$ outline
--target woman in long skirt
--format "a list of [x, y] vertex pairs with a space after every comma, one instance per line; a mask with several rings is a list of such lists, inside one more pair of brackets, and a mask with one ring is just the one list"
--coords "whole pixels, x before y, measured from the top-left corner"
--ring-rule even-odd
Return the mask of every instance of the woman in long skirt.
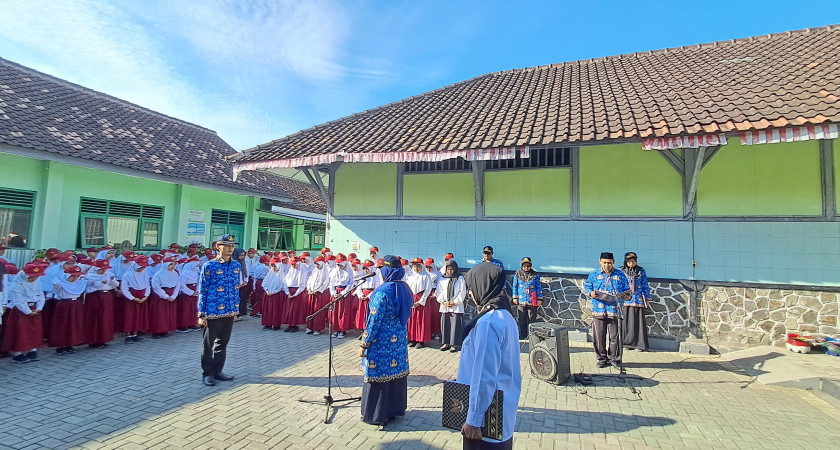
[[65, 265], [64, 274], [57, 276], [53, 283], [56, 302], [52, 317], [48, 339], [48, 346], [55, 347], [57, 355], [64, 355], [76, 353], [74, 346], [85, 344], [83, 296], [86, 288], [86, 283], [82, 278], [83, 273], [80, 267], [75, 265]]
[[407, 403], [407, 377], [409, 372], [406, 325], [412, 312], [413, 296], [406, 283], [402, 281], [403, 271], [398, 258], [390, 255], [383, 258], [385, 265], [382, 270], [384, 283], [371, 294], [369, 305], [369, 315], [360, 345], [361, 364], [364, 372], [361, 411], [363, 421], [370, 424], [383, 425], [405, 414]]
[[285, 307], [285, 300], [289, 293], [288, 289], [284, 281], [284, 274], [280, 266], [281, 262], [281, 258], [272, 258], [270, 261], [271, 268], [263, 281], [263, 287], [266, 292], [262, 315], [262, 321], [263, 329], [271, 329], [276, 330], [281, 328], [283, 308]]
[[[313, 261], [313, 268], [307, 280], [307, 317], [324, 307], [330, 300], [330, 281], [329, 272], [325, 265], [325, 259], [320, 256]], [[322, 311], [306, 322], [306, 334], [320, 335], [322, 330], [326, 327], [327, 311]]]
[[650, 298], [650, 290], [645, 270], [637, 264], [637, 256], [635, 252], [627, 252], [625, 256], [624, 265], [620, 268], [627, 276], [632, 294], [632, 298], [624, 303], [623, 311], [624, 315], [622, 326], [622, 345], [636, 351], [642, 352], [648, 350], [648, 337], [645, 313], [647, 306], [647, 302]]
[[[412, 292], [414, 302], [412, 308], [411, 316], [408, 323], [408, 335], [409, 347], [423, 348], [426, 342], [431, 341], [431, 317], [430, 310], [433, 306], [426, 303], [431, 291], [431, 279], [423, 268], [423, 260], [419, 258], [414, 258], [411, 262], [411, 272], [405, 279], [405, 280]], [[438, 308], [437, 304], [433, 308]]]
[[178, 259], [172, 256], [162, 259], [161, 266], [151, 279], [152, 292], [149, 299], [149, 331], [154, 339], [166, 337], [170, 331], [174, 331], [177, 327], [176, 321], [177, 319], [176, 302], [180, 289], [180, 275], [175, 269]]
[[11, 353], [13, 361], [20, 363], [38, 361], [37, 348], [43, 344], [42, 309], [45, 303], [44, 293], [38, 279], [44, 275], [44, 266], [30, 263], [25, 266], [22, 272], [18, 273], [11, 286], [6, 286], [7, 297], [9, 310], [4, 321], [2, 343], [0, 351]]
[[454, 259], [449, 259], [444, 266], [444, 272], [439, 283], [437, 301], [439, 303], [441, 336], [441, 351], [458, 352], [463, 341], [463, 326], [464, 304], [467, 294], [464, 278], [460, 275], [458, 266]]
[[261, 316], [262, 312], [263, 302], [265, 298], [265, 291], [263, 287], [263, 281], [269, 270], [268, 264], [270, 259], [267, 255], [261, 255], [258, 263], [253, 264], [251, 271], [251, 276], [253, 280], [253, 290], [251, 296], [251, 316]]
[[[353, 284], [354, 276], [349, 263], [345, 255], [339, 253], [334, 260], [335, 265], [330, 270], [330, 288], [331, 296], [333, 300], [338, 298]], [[333, 337], [341, 339], [346, 337], [346, 332], [352, 327], [353, 319], [350, 300], [347, 296], [335, 303], [330, 319], [333, 330]]]
[[114, 338], [114, 293], [119, 284], [116, 280], [107, 260], [96, 260], [85, 278], [87, 284], [84, 307], [86, 340], [91, 348], [105, 348]]
[[148, 330], [148, 307], [147, 301], [151, 292], [151, 283], [146, 269], [149, 265], [149, 259], [145, 256], [137, 256], [125, 273], [121, 282], [121, 291], [123, 298], [123, 317], [126, 336], [125, 343], [130, 344], [145, 340], [137, 334]]
[[[381, 278], [376, 274], [375, 276], [365, 279], [359, 288], [358, 293], [359, 303], [355, 319], [354, 328], [362, 330], [365, 329], [368, 313], [368, 305], [371, 293], [381, 284]], [[375, 272], [374, 263], [370, 260], [366, 260], [363, 264], [361, 276], [368, 275]]]
[[192, 256], [183, 265], [179, 280], [180, 284], [179, 294], [176, 303], [176, 328], [178, 332], [186, 332], [200, 329], [197, 325], [197, 303], [198, 299], [197, 286], [201, 262], [197, 256]]

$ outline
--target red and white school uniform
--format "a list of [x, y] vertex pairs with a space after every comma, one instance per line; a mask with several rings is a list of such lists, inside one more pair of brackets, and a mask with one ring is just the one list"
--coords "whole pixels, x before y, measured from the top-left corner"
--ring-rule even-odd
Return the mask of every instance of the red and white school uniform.
[[[346, 262], [336, 263], [335, 267], [330, 269], [330, 289], [331, 297], [335, 298], [343, 293], [352, 286], [354, 280], [354, 276], [349, 262], [345, 261]], [[352, 328], [354, 319], [354, 312], [353, 305], [348, 296], [337, 302], [333, 309], [333, 313], [330, 319], [332, 323], [333, 331], [337, 333], [344, 333]]]
[[76, 346], [86, 343], [86, 338], [84, 328], [84, 310], [83, 297], [87, 286], [85, 280], [80, 275], [73, 281], [69, 280], [73, 275], [65, 273], [57, 276], [53, 283], [53, 294], [56, 300], [55, 307], [50, 320], [49, 334], [47, 338], [47, 343], [49, 347], [63, 348]]
[[376, 272], [376, 268], [371, 267], [363, 269], [362, 277], [370, 273], [375, 273], [375, 275], [362, 281], [362, 283], [356, 292], [359, 299], [359, 304], [355, 320], [355, 328], [362, 330], [366, 329], [366, 324], [368, 313], [370, 296], [375, 289], [382, 284], [380, 275]]
[[[306, 313], [307, 317], [323, 307], [330, 301], [330, 283], [329, 270], [323, 262], [316, 262], [307, 280], [307, 285], [306, 285], [308, 297]], [[327, 311], [322, 311], [306, 323], [307, 332], [311, 331], [318, 335], [326, 327]]]
[[25, 272], [20, 272], [11, 282], [6, 284], [5, 289], [8, 310], [4, 321], [2, 341], [0, 351], [13, 353], [13, 357], [20, 353], [35, 351], [43, 344], [43, 327], [42, 314], [29, 315], [33, 312], [41, 312], [45, 304], [45, 298], [39, 278], [30, 282]]
[[440, 272], [433, 266], [426, 266], [426, 271], [430, 278], [432, 286], [430, 294], [428, 299], [430, 306], [428, 311], [431, 315], [431, 332], [432, 336], [439, 336], [441, 332], [441, 321], [440, 319], [441, 315], [438, 308], [434, 305], [437, 305], [437, 301], [436, 296], [440, 278]]
[[269, 270], [267, 263], [260, 263], [252, 265], [252, 269], [248, 269], [252, 279], [251, 311], [251, 315], [257, 315], [262, 314], [262, 308], [266, 293], [263, 287], [263, 281]]
[[114, 313], [115, 291], [120, 286], [112, 271], [107, 269], [103, 273], [99, 273], [99, 269], [93, 267], [85, 277], [86, 285], [86, 291], [84, 307], [84, 317], [86, 341], [93, 346], [100, 346], [113, 340], [115, 330], [114, 319]]
[[180, 274], [174, 268], [174, 262], [162, 263], [162, 267], [153, 275], [151, 282], [151, 287], [152, 291], [148, 300], [149, 318], [149, 322], [148, 331], [154, 335], [164, 335], [169, 332], [176, 330], [177, 326], [177, 319], [176, 300], [180, 291]]
[[408, 323], [408, 342], [423, 343], [431, 340], [431, 321], [432, 315], [427, 303], [432, 287], [431, 279], [423, 269], [419, 274], [411, 270], [410, 274], [406, 277], [405, 281], [409, 286], [412, 292], [415, 305], [412, 310]]
[[266, 275], [262, 285], [266, 293], [263, 303], [261, 323], [266, 328], [279, 329], [282, 325], [282, 318], [286, 302], [289, 292], [284, 280], [284, 273], [279, 263], [271, 263], [272, 267]]
[[306, 284], [308, 277], [308, 268], [303, 264], [299, 262], [291, 265], [285, 276], [284, 280], [289, 292], [289, 297], [287, 298], [282, 322], [288, 324], [290, 328], [305, 324], [307, 295], [306, 297]]
[[123, 297], [122, 301], [123, 315], [123, 328], [128, 337], [135, 336], [139, 332], [143, 332], [147, 331], [149, 322], [148, 311], [148, 301], [140, 302], [134, 300], [135, 298], [140, 299], [149, 297], [151, 293], [151, 281], [148, 274], [145, 269], [139, 272], [136, 271], [141, 267], [136, 262], [132, 262], [129, 269], [125, 273], [121, 282], [120, 290]]
[[189, 261], [183, 265], [179, 279], [179, 294], [176, 303], [176, 328], [180, 331], [186, 331], [191, 328], [197, 326], [197, 319], [198, 315], [197, 304], [198, 300], [197, 285], [200, 273], [201, 261]]

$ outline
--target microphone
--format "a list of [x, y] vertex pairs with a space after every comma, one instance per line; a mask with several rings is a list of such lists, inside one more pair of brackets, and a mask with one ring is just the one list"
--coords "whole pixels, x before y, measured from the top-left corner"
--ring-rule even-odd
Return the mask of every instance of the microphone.
[[371, 273], [355, 279], [355, 281], [359, 281], [364, 280], [368, 278], [370, 278], [376, 275], [376, 273], [375, 272], [371, 272]]

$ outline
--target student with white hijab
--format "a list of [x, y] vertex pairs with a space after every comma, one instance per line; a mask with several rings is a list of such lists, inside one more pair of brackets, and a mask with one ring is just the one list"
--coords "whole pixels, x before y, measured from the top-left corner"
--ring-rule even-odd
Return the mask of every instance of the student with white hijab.
[[166, 337], [170, 331], [174, 331], [177, 327], [176, 322], [177, 317], [176, 300], [180, 291], [180, 275], [175, 269], [178, 258], [173, 256], [165, 258], [161, 261], [160, 267], [151, 279], [152, 292], [149, 299], [149, 331], [154, 339]]
[[149, 259], [145, 256], [138, 256], [131, 264], [129, 269], [124, 273], [120, 289], [123, 297], [124, 327], [126, 335], [125, 344], [131, 344], [145, 340], [138, 336], [139, 332], [148, 330], [148, 306], [147, 301], [151, 292], [151, 281], [146, 269], [149, 265]]
[[86, 340], [91, 348], [105, 348], [114, 338], [114, 311], [115, 291], [119, 286], [107, 260], [101, 259], [93, 262], [92, 269], [85, 275], [86, 287], [84, 309]]
[[53, 283], [53, 293], [56, 300], [55, 309], [52, 314], [47, 343], [49, 347], [55, 347], [57, 355], [64, 355], [77, 353], [73, 347], [85, 343], [83, 295], [87, 286], [80, 267], [75, 265], [65, 265], [64, 273], [56, 277]]
[[[329, 270], [326, 266], [326, 262], [324, 257], [320, 256], [313, 261], [313, 268], [308, 278], [306, 287], [308, 296], [306, 315], [307, 317], [323, 307], [330, 301], [330, 277]], [[326, 327], [327, 311], [322, 311], [306, 323], [306, 334], [320, 335], [322, 330]]]
[[270, 268], [263, 281], [263, 287], [266, 292], [262, 314], [262, 324], [264, 330], [272, 329], [275, 330], [280, 329], [282, 324], [282, 316], [286, 298], [289, 294], [289, 290], [285, 283], [284, 274], [281, 268], [281, 258], [272, 258], [270, 261]]
[[39, 280], [44, 274], [44, 267], [38, 264], [30, 263], [25, 266], [6, 287], [8, 306], [10, 310], [3, 328], [2, 343], [0, 351], [11, 353], [13, 361], [19, 363], [38, 361], [37, 348], [43, 344], [43, 325], [41, 312], [45, 303], [45, 298]]
[[196, 323], [196, 318], [198, 314], [197, 306], [198, 298], [197, 286], [200, 274], [201, 262], [197, 256], [191, 256], [183, 265], [180, 272], [179, 285], [179, 294], [176, 303], [176, 328], [178, 332], [187, 332], [200, 330]]

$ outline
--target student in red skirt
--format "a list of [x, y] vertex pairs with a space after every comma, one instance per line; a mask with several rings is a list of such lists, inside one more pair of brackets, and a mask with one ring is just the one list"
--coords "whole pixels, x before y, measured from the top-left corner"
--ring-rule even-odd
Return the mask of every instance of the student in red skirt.
[[45, 303], [45, 297], [38, 279], [45, 274], [43, 265], [30, 263], [6, 285], [6, 291], [9, 310], [4, 324], [2, 342], [0, 346], [0, 351], [11, 353], [13, 361], [19, 363], [38, 361], [37, 349], [43, 342], [42, 317], [41, 312]]
[[198, 256], [192, 256], [184, 262], [180, 271], [179, 286], [179, 293], [176, 303], [176, 328], [178, 332], [186, 332], [200, 330], [197, 324], [196, 318], [198, 313], [197, 306], [198, 299], [197, 286], [200, 274], [201, 262]]
[[267, 330], [271, 329], [276, 330], [281, 328], [283, 308], [285, 307], [285, 301], [290, 292], [284, 282], [284, 273], [281, 268], [282, 258], [272, 258], [270, 261], [270, 268], [263, 281], [263, 287], [266, 293], [263, 303], [262, 316], [262, 321], [263, 329]]
[[[355, 328], [362, 330], [366, 328], [369, 298], [372, 293], [378, 286], [382, 284], [380, 276], [373, 276], [364, 280], [357, 291], [359, 299], [359, 304], [355, 320]], [[362, 266], [361, 277], [376, 272], [373, 261], [367, 259]]]
[[58, 275], [53, 282], [53, 294], [56, 301], [54, 310], [52, 314], [48, 338], [48, 346], [55, 347], [57, 355], [66, 355], [76, 353], [74, 346], [85, 344], [84, 319], [84, 311], [83, 296], [87, 286], [80, 267], [76, 265], [65, 264], [63, 274]]
[[429, 305], [428, 312], [431, 316], [431, 327], [432, 339], [439, 339], [441, 332], [441, 325], [440, 314], [437, 302], [436, 295], [440, 277], [440, 273], [435, 266], [434, 258], [426, 258], [424, 262], [425, 269], [431, 280], [432, 286], [428, 300]]
[[175, 269], [179, 258], [171, 256], [162, 259], [160, 269], [152, 276], [151, 283], [152, 291], [148, 301], [149, 315], [149, 325], [148, 330], [151, 334], [153, 339], [157, 339], [168, 336], [169, 332], [177, 329], [177, 322], [176, 300], [180, 291], [180, 275]]
[[405, 280], [412, 292], [413, 296], [413, 303], [411, 315], [408, 322], [408, 335], [409, 347], [423, 348], [426, 342], [431, 341], [431, 316], [430, 309], [438, 305], [426, 305], [431, 292], [432, 286], [431, 279], [428, 274], [424, 269], [424, 261], [420, 258], [413, 258], [411, 261], [411, 273], [407, 276]]
[[104, 348], [113, 340], [114, 332], [114, 294], [119, 285], [107, 260], [95, 260], [91, 268], [85, 277], [86, 285], [86, 290], [84, 306], [84, 320], [86, 336], [86, 340], [91, 348]]
[[[307, 291], [307, 303], [306, 316], [312, 315], [316, 311], [320, 309], [330, 301], [330, 283], [329, 270], [325, 267], [326, 262], [324, 257], [320, 256], [313, 261], [313, 267], [307, 281], [306, 289]], [[326, 326], [327, 311], [323, 311], [306, 323], [306, 334], [319, 335]]]
[[251, 298], [251, 315], [257, 317], [261, 317], [262, 313], [263, 302], [265, 298], [265, 291], [263, 287], [263, 282], [265, 277], [270, 269], [268, 265], [270, 259], [266, 254], [259, 257], [258, 263], [253, 264], [251, 271], [249, 272], [253, 281], [253, 292]]
[[131, 344], [145, 340], [138, 336], [139, 332], [148, 330], [148, 306], [146, 302], [151, 294], [151, 284], [149, 276], [146, 270], [149, 265], [149, 258], [141, 255], [136, 257], [128, 269], [123, 275], [120, 288], [123, 298], [122, 302], [123, 314], [123, 326], [126, 335], [125, 344]]
[[294, 257], [290, 259], [290, 267], [287, 272], [284, 281], [289, 291], [289, 295], [287, 299], [282, 322], [288, 324], [284, 332], [295, 332], [299, 331], [299, 326], [305, 324], [306, 310], [306, 283], [308, 276], [308, 270], [298, 259]]
[[[342, 253], [338, 253], [334, 259], [335, 266], [330, 269], [330, 290], [332, 299], [338, 298], [353, 284], [354, 276], [347, 259]], [[350, 299], [346, 297], [336, 303], [330, 318], [334, 330], [333, 337], [342, 339], [346, 337], [346, 333], [352, 326], [353, 317], [349, 314], [351, 310]]]

